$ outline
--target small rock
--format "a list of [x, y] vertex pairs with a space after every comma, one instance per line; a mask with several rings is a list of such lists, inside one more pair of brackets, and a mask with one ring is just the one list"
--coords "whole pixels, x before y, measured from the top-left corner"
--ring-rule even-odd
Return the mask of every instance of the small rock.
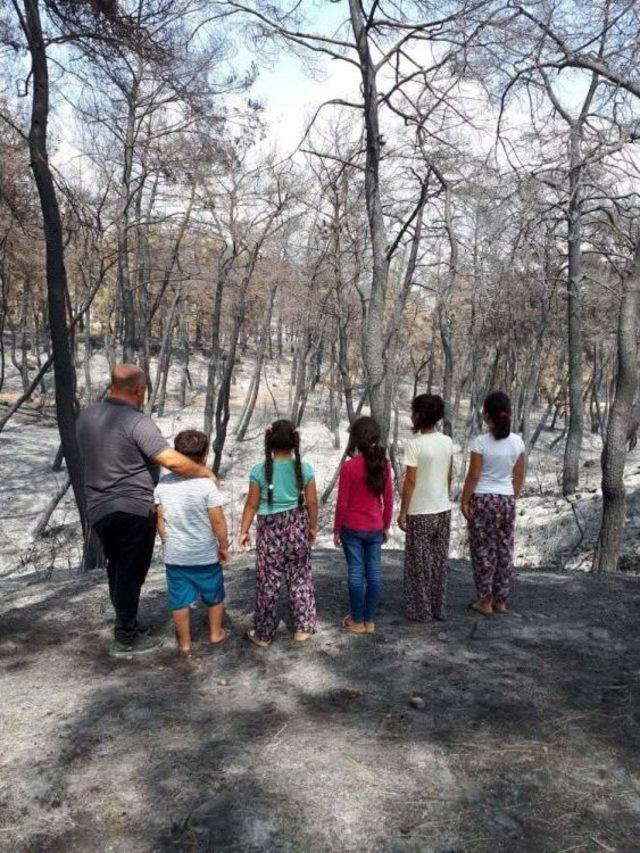
[[584, 463], [584, 468], [589, 468], [593, 467], [597, 464], [597, 460], [595, 459], [586, 459]]
[[229, 681], [226, 679], [220, 679], [216, 682], [221, 686], [227, 686], [229, 685]]
[[411, 699], [409, 704], [413, 707], [417, 709], [424, 709], [426, 706], [426, 702], [422, 697], [418, 696], [411, 697]]

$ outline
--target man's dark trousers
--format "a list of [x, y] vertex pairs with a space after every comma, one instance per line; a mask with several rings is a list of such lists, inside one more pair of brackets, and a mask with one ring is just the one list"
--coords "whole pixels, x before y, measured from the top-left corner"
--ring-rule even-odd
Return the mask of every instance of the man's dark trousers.
[[94, 524], [94, 528], [102, 543], [107, 560], [107, 568], [110, 596], [116, 615], [114, 633], [116, 641], [129, 645], [135, 638], [137, 626], [137, 615], [141, 589], [149, 569], [152, 557], [155, 538], [156, 526], [155, 516], [152, 511], [146, 516], [136, 515], [124, 512], [114, 512], [102, 518]]

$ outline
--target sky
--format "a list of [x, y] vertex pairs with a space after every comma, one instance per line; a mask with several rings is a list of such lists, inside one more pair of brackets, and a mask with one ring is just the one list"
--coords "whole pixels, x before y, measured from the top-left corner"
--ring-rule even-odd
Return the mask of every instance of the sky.
[[[269, 129], [268, 140], [284, 157], [292, 152], [300, 142], [309, 121], [320, 104], [332, 98], [352, 98], [357, 94], [360, 81], [357, 69], [348, 63], [313, 52], [304, 51], [307, 60], [302, 59], [279, 42], [267, 61], [250, 46], [240, 44], [234, 61], [239, 67], [248, 66], [251, 61], [257, 63], [259, 75], [249, 95], [264, 104], [264, 117]], [[324, 0], [308, 0], [305, 4], [308, 17], [304, 31], [332, 36], [345, 21], [346, 5], [329, 3]]]
[[[250, 91], [243, 94], [236, 103], [244, 102], [248, 97], [263, 103], [267, 137], [264, 146], [275, 149], [280, 157], [286, 158], [296, 150], [312, 117], [322, 102], [335, 98], [359, 100], [359, 72], [353, 65], [316, 54], [306, 54], [314, 57], [314, 68], [310, 69], [305, 61], [281, 44], [271, 45], [269, 57], [261, 55], [258, 48], [240, 40], [232, 62], [239, 74], [255, 61], [259, 72], [258, 77]], [[56, 121], [58, 145], [54, 155], [55, 164], [66, 171], [77, 169], [83, 170], [72, 108], [58, 98]], [[344, 20], [346, 9], [345, 4], [313, 3], [308, 0], [307, 7], [312, 10], [306, 29], [332, 36]], [[569, 75], [563, 75], [569, 84], [565, 93], [570, 101], [575, 100], [584, 82], [584, 75], [573, 75], [576, 79], [571, 80]], [[528, 115], [522, 115], [519, 120], [517, 106], [514, 112], [512, 104], [509, 115], [516, 125], [528, 123]], [[486, 138], [487, 146], [493, 143], [493, 128]], [[486, 103], [481, 95], [479, 105], [485, 113]], [[361, 117], [353, 110], [355, 122]], [[330, 116], [330, 108], [323, 115]]]

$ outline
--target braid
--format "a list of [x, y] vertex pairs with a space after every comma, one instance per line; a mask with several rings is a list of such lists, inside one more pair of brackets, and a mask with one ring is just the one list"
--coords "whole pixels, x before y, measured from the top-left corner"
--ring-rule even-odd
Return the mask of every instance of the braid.
[[267, 497], [268, 505], [271, 506], [273, 501], [273, 487], [272, 483], [273, 475], [273, 458], [271, 444], [271, 434], [268, 429], [265, 434], [265, 478], [267, 486]]
[[301, 508], [304, 504], [304, 498], [303, 494], [304, 488], [304, 481], [300, 453], [300, 441], [298, 432], [296, 430], [294, 433], [295, 438], [293, 450], [295, 459], [294, 462], [295, 473], [298, 490], [298, 507]]

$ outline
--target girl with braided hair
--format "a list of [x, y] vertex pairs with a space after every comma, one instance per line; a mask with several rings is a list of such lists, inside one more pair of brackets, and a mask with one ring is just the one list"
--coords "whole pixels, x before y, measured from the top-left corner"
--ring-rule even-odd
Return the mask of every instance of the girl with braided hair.
[[372, 417], [360, 417], [351, 426], [347, 454], [350, 458], [341, 467], [334, 525], [334, 545], [343, 548], [348, 568], [350, 612], [343, 620], [342, 626], [352, 634], [375, 633], [375, 615], [380, 593], [381, 545], [387, 540], [393, 511], [393, 488], [391, 466], [387, 459], [377, 422]]
[[258, 647], [266, 648], [272, 640], [278, 624], [277, 617], [278, 597], [283, 578], [287, 586], [295, 641], [304, 642], [312, 635], [316, 624], [316, 608], [311, 568], [310, 549], [316, 538], [318, 507], [314, 471], [309, 463], [301, 459], [299, 432], [289, 420], [278, 420], [268, 426], [265, 432], [265, 460], [253, 467], [250, 473], [249, 490], [242, 517], [239, 544], [246, 551], [251, 545], [250, 527], [257, 512], [256, 559], [256, 601], [254, 628], [247, 633], [248, 639]]

